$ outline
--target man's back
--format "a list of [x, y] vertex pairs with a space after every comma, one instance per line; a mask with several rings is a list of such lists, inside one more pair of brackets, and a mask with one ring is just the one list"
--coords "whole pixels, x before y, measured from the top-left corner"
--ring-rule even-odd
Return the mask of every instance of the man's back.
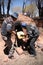
[[27, 29], [28, 33], [30, 36], [31, 37], [35, 37], [40, 34], [39, 33], [37, 26], [36, 28], [36, 25], [33, 24], [29, 24], [28, 26], [27, 24]]
[[12, 21], [13, 21], [11, 17], [6, 18], [4, 21], [3, 21], [1, 29], [1, 33], [2, 35], [6, 35], [7, 33], [7, 28], [6, 28], [8, 23], [12, 25]]

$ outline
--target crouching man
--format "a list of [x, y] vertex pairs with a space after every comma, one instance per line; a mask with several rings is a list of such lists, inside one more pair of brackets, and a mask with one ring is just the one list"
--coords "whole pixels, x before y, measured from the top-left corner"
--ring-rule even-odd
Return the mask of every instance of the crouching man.
[[[27, 24], [22, 23], [23, 32], [25, 33], [25, 38], [22, 39], [25, 44], [25, 47], [28, 48], [29, 53], [33, 55], [34, 56], [36, 56], [35, 45], [35, 43], [39, 36], [39, 32], [37, 27], [35, 26], [37, 25], [31, 24], [27, 25]], [[27, 32], [27, 33], [26, 34], [26, 32]]]
[[[35, 45], [35, 43], [39, 36], [39, 32], [37, 27], [35, 26], [37, 25], [31, 24], [27, 25], [26, 23], [21, 23], [22, 28], [22, 32], [18, 32], [17, 34], [17, 38], [18, 46], [20, 47], [21, 46], [23, 50], [27, 49], [29, 53], [33, 55], [34, 56], [36, 56]], [[21, 35], [19, 34], [22, 33]]]
[[11, 49], [12, 47], [11, 34], [12, 34], [14, 21], [16, 21], [18, 16], [17, 12], [16, 14], [15, 12], [14, 15], [8, 17], [3, 21], [1, 31], [2, 38], [5, 42], [5, 45], [7, 49], [6, 53], [7, 51], [8, 53], [7, 52], [8, 56], [8, 57], [12, 57], [12, 54], [11, 53], [13, 49]]

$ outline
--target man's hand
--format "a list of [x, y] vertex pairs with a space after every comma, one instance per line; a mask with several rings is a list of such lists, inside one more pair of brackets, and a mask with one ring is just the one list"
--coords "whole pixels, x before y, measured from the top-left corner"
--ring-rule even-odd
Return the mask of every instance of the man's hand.
[[3, 40], [7, 41], [7, 37], [6, 36], [2, 36]]
[[12, 34], [16, 34], [16, 32], [14, 31], [12, 31]]

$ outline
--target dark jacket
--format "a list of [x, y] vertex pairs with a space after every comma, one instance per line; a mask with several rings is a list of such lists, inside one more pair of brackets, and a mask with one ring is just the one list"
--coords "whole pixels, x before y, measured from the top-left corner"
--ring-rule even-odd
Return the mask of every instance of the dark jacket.
[[10, 17], [6, 19], [5, 19], [2, 24], [1, 30], [1, 34], [4, 36], [8, 35], [7, 34], [7, 25], [9, 22], [12, 26], [12, 21], [13, 21], [11, 17]]
[[27, 24], [27, 30], [30, 37], [35, 37], [39, 36], [39, 31], [37, 27], [35, 27], [37, 26], [33, 24], [29, 24], [28, 26]]

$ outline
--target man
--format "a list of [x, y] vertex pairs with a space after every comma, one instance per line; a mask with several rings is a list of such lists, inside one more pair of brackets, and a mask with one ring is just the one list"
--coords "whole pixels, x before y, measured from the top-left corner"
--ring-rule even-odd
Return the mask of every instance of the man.
[[[17, 13], [14, 13], [13, 15], [8, 17], [3, 21], [2, 28], [1, 28], [1, 34], [4, 41], [5, 41], [5, 46], [7, 46], [6, 48], [8, 48], [6, 52], [9, 51], [8, 53], [8, 57], [10, 56], [10, 57], [12, 57], [11, 52], [10, 51], [12, 51], [11, 47], [12, 47], [11, 35], [13, 30], [13, 25], [15, 20], [16, 21], [18, 17], [18, 14]], [[11, 50], [10, 50], [11, 49]], [[5, 50], [4, 51], [5, 51]]]
[[[36, 42], [36, 40], [38, 39], [39, 36], [39, 31], [38, 31], [38, 28], [36, 27], [36, 25], [32, 24], [27, 25], [26, 23], [21, 23], [21, 26], [22, 26], [22, 32], [18, 32], [19, 36], [17, 35], [17, 42], [18, 42], [18, 45], [19, 47], [21, 46], [23, 50], [27, 49], [31, 55], [32, 54], [33, 56], [36, 56], [36, 51], [35, 51], [35, 42]], [[20, 37], [20, 33], [22, 33], [22, 35], [21, 35], [22, 37]], [[22, 32], [23, 32], [23, 33]]]
[[[26, 43], [25, 45], [28, 48], [28, 46], [31, 47], [28, 50], [30, 54], [31, 54], [33, 55], [36, 56], [36, 51], [35, 51], [35, 43], [39, 36], [39, 31], [38, 31], [38, 28], [36, 27], [36, 25], [33, 24], [25, 25], [25, 26], [23, 25], [22, 26], [24, 26], [25, 29], [24, 31], [25, 34], [25, 31], [27, 29], [27, 34], [26, 34], [26, 37], [23, 40]], [[26, 27], [26, 28], [25, 27]]]

